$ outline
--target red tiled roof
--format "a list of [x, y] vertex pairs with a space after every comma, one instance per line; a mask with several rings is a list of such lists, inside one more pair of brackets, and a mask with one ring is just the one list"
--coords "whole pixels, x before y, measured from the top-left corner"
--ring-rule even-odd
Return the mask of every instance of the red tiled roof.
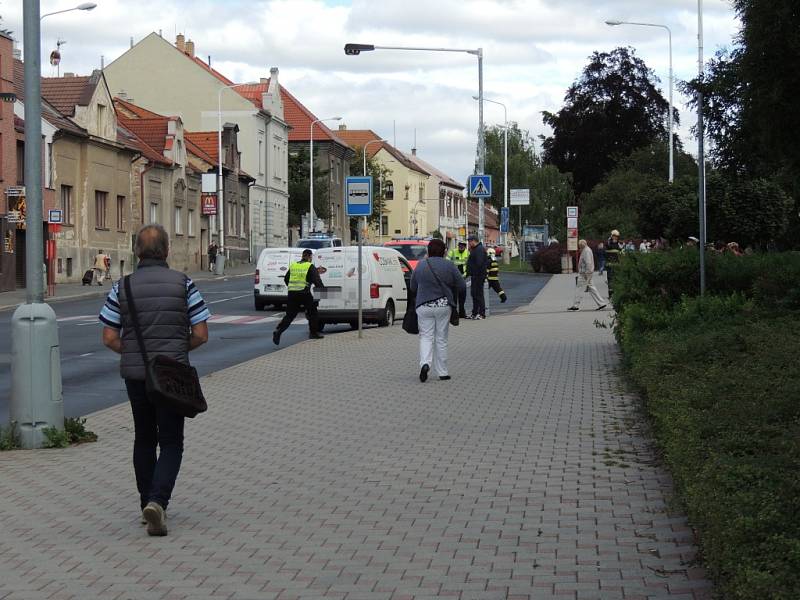
[[165, 118], [164, 116], [144, 108], [124, 99], [117, 97], [113, 100], [119, 116], [120, 111], [130, 118], [144, 119], [151, 118]]
[[186, 144], [186, 148], [188, 152], [206, 162], [213, 164], [216, 162], [213, 157], [186, 136], [186, 132], [184, 132], [184, 140]]
[[[370, 144], [367, 148], [368, 158], [373, 158], [382, 148], [407, 168], [416, 171], [425, 175], [431, 175], [423, 167], [413, 162], [403, 153], [387, 142]], [[353, 148], [364, 148], [367, 142], [381, 139], [379, 135], [371, 130], [340, 130], [336, 134]]]
[[218, 150], [218, 134], [215, 130], [210, 132], [185, 132], [184, 137], [188, 142], [196, 146], [208, 156], [213, 164], [217, 164], [219, 155]]
[[42, 98], [46, 100], [57, 110], [64, 115], [72, 117], [75, 113], [75, 106], [88, 106], [99, 78], [94, 74], [90, 76], [61, 77], [53, 78], [41, 78], [41, 90]]
[[166, 165], [171, 165], [174, 163], [157, 150], [145, 142], [130, 129], [122, 125], [122, 120], [120, 120], [118, 126], [118, 141], [136, 150], [151, 162]]
[[[488, 229], [497, 229], [499, 225], [498, 215], [494, 211], [490, 210], [488, 203], [484, 203], [484, 226]], [[478, 217], [479, 213], [477, 200], [469, 200], [468, 205], [468, 217], [469, 223], [478, 224]]]
[[433, 175], [440, 179], [443, 185], [463, 191], [465, 187], [464, 185], [459, 183], [443, 172], [424, 160], [413, 154], [408, 154], [404, 153], [407, 158]]
[[[310, 124], [318, 118], [284, 87], [280, 86], [282, 100], [284, 104], [284, 119], [292, 128], [289, 132], [289, 141], [305, 142], [310, 141]], [[269, 85], [269, 79], [264, 82], [235, 88], [238, 93], [260, 107], [262, 106], [262, 94], [267, 92]], [[321, 122], [314, 126], [314, 141], [332, 141], [344, 147], [350, 146], [339, 135]]]
[[141, 119], [129, 119], [120, 115], [119, 122], [127, 129], [131, 131], [146, 144], [158, 152], [163, 156], [163, 152], [166, 146], [166, 141], [168, 130], [168, 119], [165, 117]]

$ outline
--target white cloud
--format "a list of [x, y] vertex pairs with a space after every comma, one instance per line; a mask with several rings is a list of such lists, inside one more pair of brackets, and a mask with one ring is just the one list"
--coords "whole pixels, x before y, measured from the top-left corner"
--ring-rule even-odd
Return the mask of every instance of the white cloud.
[[[60, 37], [68, 42], [62, 49], [62, 71], [86, 73], [100, 65], [102, 55], [108, 64], [128, 48], [131, 36], [136, 42], [154, 30], [171, 40], [178, 31], [195, 41], [198, 56], [211, 56], [215, 66], [233, 80], [244, 81], [266, 76], [273, 65], [281, 68], [281, 81], [318, 116], [341, 114], [350, 128], [370, 128], [392, 140], [395, 122], [398, 146], [407, 150], [413, 145], [415, 128], [419, 155], [462, 181], [473, 168], [476, 143], [477, 107], [471, 96], [477, 92], [476, 59], [471, 55], [378, 51], [351, 58], [342, 53], [345, 42], [434, 47], [484, 48], [486, 96], [507, 103], [510, 118], [535, 135], [546, 132], [540, 117], [542, 110], [558, 111], [566, 89], [579, 74], [590, 53], [623, 45], [633, 46], [666, 86], [668, 68], [667, 35], [657, 29], [631, 26], [607, 27], [606, 18], [668, 24], [673, 30], [675, 80], [692, 78], [697, 70], [697, 0], [423, 0], [138, 0], [97, 0], [98, 7], [92, 12], [70, 12], [43, 20], [43, 61]], [[705, 55], [708, 59], [720, 46], [729, 45], [738, 25], [728, 0], [704, 0]], [[4, 25], [22, 35], [22, 2], [3, 4]], [[688, 130], [694, 121], [676, 90], [676, 103], [682, 114], [681, 136], [688, 142]], [[42, 13], [75, 6], [74, 0], [42, 0]], [[487, 103], [485, 113], [487, 124], [502, 122], [502, 109]], [[51, 74], [51, 67], [45, 63], [43, 74]]]

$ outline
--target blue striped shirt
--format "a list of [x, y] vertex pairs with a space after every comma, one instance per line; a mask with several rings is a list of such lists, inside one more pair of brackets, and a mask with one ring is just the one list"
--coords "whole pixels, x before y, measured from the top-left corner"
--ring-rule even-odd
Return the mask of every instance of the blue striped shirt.
[[[191, 279], [187, 277], [186, 284], [187, 303], [190, 322], [192, 326], [196, 325], [209, 319], [211, 314], [199, 291]], [[99, 320], [106, 326], [116, 329], [121, 329], [121, 317], [118, 296], [120, 281], [114, 282], [99, 316]]]

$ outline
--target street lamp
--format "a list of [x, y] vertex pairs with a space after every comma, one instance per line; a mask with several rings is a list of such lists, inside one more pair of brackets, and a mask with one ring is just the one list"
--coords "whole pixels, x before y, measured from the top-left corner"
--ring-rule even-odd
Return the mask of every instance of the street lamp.
[[384, 139], [371, 140], [365, 143], [363, 150], [363, 175], [367, 177], [367, 148], [370, 144], [388, 142], [388, 140]]
[[343, 118], [341, 116], [332, 117], [313, 120], [310, 126], [310, 194], [309, 201], [310, 205], [309, 216], [309, 225], [308, 234], [310, 234], [313, 229], [314, 217], [314, 160], [313, 135], [314, 125], [321, 122], [328, 121], [339, 121]]
[[669, 42], [669, 113], [668, 117], [669, 145], [669, 161], [668, 178], [670, 183], [674, 182], [673, 139], [673, 89], [674, 85], [673, 70], [672, 41], [672, 35], [671, 30], [668, 26], [660, 24], [639, 22], [633, 22], [617, 20], [608, 20], [604, 22], [610, 26], [629, 25], [660, 28], [667, 31]]
[[417, 235], [417, 207], [420, 203], [425, 205], [425, 199], [421, 198], [416, 201], [413, 207], [412, 212], [413, 234], [410, 230], [410, 237]]
[[[43, 430], [49, 427], [63, 429], [64, 417], [60, 365], [60, 346], [55, 312], [44, 300], [42, 179], [41, 174], [42, 149], [41, 120], [41, 19], [56, 13], [41, 14], [39, 0], [26, 0], [23, 4], [23, 47], [36, 50], [26, 54], [24, 67], [25, 113], [24, 179], [26, 199], [26, 232], [25, 246], [26, 302], [18, 307], [13, 314], [11, 323], [12, 355], [11, 372], [10, 421], [16, 424], [22, 447], [27, 448], [41, 447], [45, 438]], [[89, 11], [96, 6], [87, 4], [76, 8]]]
[[[705, 256], [707, 239], [706, 234], [706, 186], [704, 136], [705, 137], [703, 107], [703, 95], [701, 90], [697, 92], [697, 127], [698, 149], [699, 187], [698, 193], [699, 202], [700, 274], [700, 295], [704, 295], [706, 287], [706, 279]], [[702, 0], [698, 0], [698, 81], [702, 81], [704, 70], [703, 43], [703, 7]]]
[[90, 11], [97, 7], [97, 4], [92, 2], [85, 2], [87, 3], [82, 3], [72, 8], [56, 11], [44, 14], [40, 16], [40, 21], [46, 17], [58, 14], [74, 11]]
[[[485, 146], [483, 112], [483, 48], [471, 49], [416, 47], [378, 46], [367, 44], [346, 43], [344, 47], [345, 55], [355, 56], [363, 52], [378, 50], [389, 50], [466, 53], [477, 57], [478, 63], [478, 93], [479, 113], [477, 174], [484, 174], [485, 168]], [[484, 232], [484, 216], [483, 209], [484, 201], [482, 196], [479, 200], [479, 237], [483, 242]]]
[[[502, 107], [504, 111], [504, 206], [508, 212], [508, 131], [507, 108], [505, 104], [495, 100], [484, 98], [484, 101], [498, 105]], [[507, 233], [504, 232], [502, 244], [507, 251]], [[504, 263], [509, 264], [510, 259], [509, 252], [504, 252]], [[473, 96], [473, 100], [479, 100], [479, 96]]]
[[223, 274], [226, 260], [225, 247], [224, 216], [223, 158], [222, 151], [222, 118], [221, 97], [223, 92], [238, 87], [257, 84], [253, 82], [244, 83], [225, 85], [218, 89], [218, 159], [217, 212], [219, 219], [218, 235], [219, 245], [217, 259], [215, 262], [215, 272], [218, 276]]

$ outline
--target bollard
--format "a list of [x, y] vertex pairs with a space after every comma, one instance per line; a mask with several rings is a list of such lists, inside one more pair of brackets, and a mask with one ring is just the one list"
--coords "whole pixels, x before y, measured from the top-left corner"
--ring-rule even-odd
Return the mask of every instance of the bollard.
[[224, 252], [219, 252], [216, 257], [214, 265], [214, 273], [217, 275], [223, 275], [225, 266], [226, 258]]
[[64, 418], [57, 321], [54, 310], [45, 303], [21, 304], [12, 315], [12, 381], [10, 411], [10, 421], [16, 423], [22, 447], [28, 449], [42, 447], [44, 440], [42, 429], [53, 426], [62, 431]]

